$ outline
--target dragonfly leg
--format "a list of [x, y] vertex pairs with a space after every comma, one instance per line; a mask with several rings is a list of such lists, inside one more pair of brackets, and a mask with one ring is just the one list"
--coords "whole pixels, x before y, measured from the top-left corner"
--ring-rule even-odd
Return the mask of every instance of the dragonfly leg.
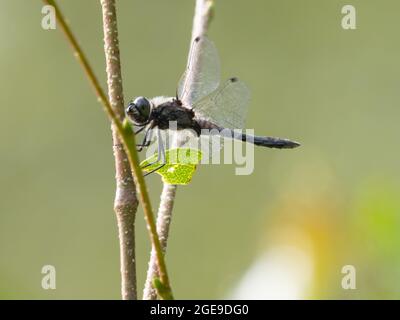
[[150, 127], [146, 132], [144, 136], [144, 138], [141, 144], [137, 144], [137, 151], [140, 152], [144, 147], [148, 147], [150, 145], [152, 137], [152, 131], [153, 131]]
[[162, 164], [158, 167], [154, 169], [149, 172], [145, 173], [144, 176], [145, 177], [157, 171], [166, 165], [165, 164], [164, 162], [163, 164]]
[[143, 169], [152, 165], [156, 163], [162, 163], [158, 167], [144, 174], [144, 176], [147, 176], [152, 173], [159, 170], [160, 169], [166, 164], [166, 158], [165, 151], [162, 138], [161, 136], [161, 132], [158, 128], [157, 130], [158, 146], [157, 160], [153, 162], [149, 163], [142, 167], [140, 168]]
[[143, 126], [139, 128], [139, 129], [134, 132], [135, 135], [139, 133], [145, 129], [146, 127], [147, 126]]
[[[138, 130], [137, 128], [136, 132], [135, 130], [133, 134], [136, 135], [143, 131], [146, 127], [146, 125], [142, 126], [140, 126]], [[116, 145], [113, 146], [122, 146], [122, 144], [120, 143]]]

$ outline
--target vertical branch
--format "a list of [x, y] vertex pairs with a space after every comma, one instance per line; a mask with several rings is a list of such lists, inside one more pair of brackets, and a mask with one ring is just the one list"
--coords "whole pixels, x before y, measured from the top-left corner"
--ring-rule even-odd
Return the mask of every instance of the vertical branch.
[[[196, 2], [195, 15], [194, 15], [192, 31], [191, 45], [193, 45], [194, 39], [197, 37], [206, 35], [210, 22], [213, 17], [213, 7], [214, 3], [213, 0], [197, 0]], [[199, 50], [193, 54], [197, 55], [199, 54]]]
[[[135, 240], [135, 219], [138, 203], [135, 184], [132, 175], [128, 159], [120, 141], [115, 123], [111, 125], [116, 172], [116, 191], [114, 203], [114, 210], [117, 217], [120, 247], [121, 292], [123, 300], [137, 300], [136, 279]], [[104, 42], [109, 102], [118, 118], [122, 123], [124, 116], [124, 106], [123, 91], [119, 49], [118, 32], [116, 10], [114, 0], [102, 0], [101, 3], [103, 19]]]
[[[157, 217], [157, 229], [164, 254], [166, 250], [173, 208], [176, 194], [177, 186], [173, 185], [164, 184]], [[193, 21], [191, 45], [192, 46], [196, 37], [205, 35], [212, 17], [213, 12], [212, 8], [213, 4], [213, 0], [196, 0], [195, 12]], [[152, 281], [158, 274], [158, 270], [156, 262], [156, 253], [152, 250], [149, 262], [146, 281], [143, 295], [143, 299], [148, 300], [153, 300], [157, 299], [157, 294], [155, 290], [152, 286]], [[199, 55], [201, 48], [197, 45], [195, 49], [191, 47], [189, 51], [195, 56]], [[193, 84], [189, 80], [188, 87], [189, 92], [192, 90]], [[196, 65], [193, 69], [198, 72], [200, 65]], [[196, 58], [192, 60], [197, 62], [201, 60]]]
[[[163, 188], [160, 199], [160, 203], [157, 218], [157, 232], [159, 236], [161, 246], [164, 253], [165, 254], [169, 232], [170, 225], [172, 217], [172, 213], [177, 187], [176, 185], [171, 185], [164, 183]], [[157, 293], [152, 284], [153, 279], [158, 276], [158, 270], [156, 260], [156, 254], [154, 250], [151, 250], [151, 252], [143, 296], [143, 300], [155, 300], [157, 297]]]

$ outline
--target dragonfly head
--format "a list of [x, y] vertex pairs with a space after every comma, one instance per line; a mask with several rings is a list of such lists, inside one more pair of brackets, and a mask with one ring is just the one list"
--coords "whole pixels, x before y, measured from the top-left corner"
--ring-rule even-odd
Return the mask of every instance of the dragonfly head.
[[151, 110], [151, 106], [150, 102], [147, 98], [143, 97], [137, 97], [137, 98], [130, 102], [127, 107], [126, 109], [126, 113], [128, 117], [134, 124], [139, 125], [145, 125], [148, 121], [150, 117]]

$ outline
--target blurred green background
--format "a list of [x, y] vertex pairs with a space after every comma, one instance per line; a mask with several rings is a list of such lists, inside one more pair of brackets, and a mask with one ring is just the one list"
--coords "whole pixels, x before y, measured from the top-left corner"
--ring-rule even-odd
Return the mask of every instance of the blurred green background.
[[[184, 299], [201, 298], [400, 298], [400, 223], [399, 116], [400, 42], [398, 38], [400, 3], [394, 0], [351, 0], [357, 11], [357, 30], [343, 30], [341, 8], [350, 1], [324, 0], [302, 0], [246, 1], [218, 0], [209, 34], [219, 50], [224, 78], [235, 75], [243, 79], [253, 91], [247, 125], [259, 134], [283, 136], [302, 142], [302, 148], [289, 151], [256, 149], [255, 170], [251, 176], [236, 176], [233, 165], [201, 165], [190, 186], [179, 187], [170, 236], [167, 261], [175, 296]], [[115, 216], [113, 212], [114, 170], [109, 123], [60, 30], [42, 30], [42, 1], [0, 0], [0, 87], [0, 132], [0, 299], [120, 299], [119, 249]], [[185, 66], [190, 37], [194, 7], [194, 1], [119, 0], [117, 6], [126, 101], [136, 96], [173, 95], [180, 75]], [[101, 13], [99, 1], [68, 0], [59, 3], [104, 86], [105, 76]], [[141, 208], [137, 214], [137, 270], [139, 293], [143, 286], [150, 248]], [[41, 268], [49, 263], [57, 269], [57, 290], [43, 290]], [[357, 272], [355, 291], [341, 288], [343, 265], [353, 265]], [[154, 208], [158, 205], [161, 184], [158, 174], [147, 178]]]

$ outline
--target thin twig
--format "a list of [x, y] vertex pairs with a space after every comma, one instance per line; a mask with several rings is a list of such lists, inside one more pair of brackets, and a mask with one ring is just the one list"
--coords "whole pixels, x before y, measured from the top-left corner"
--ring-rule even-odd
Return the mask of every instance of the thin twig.
[[111, 106], [96, 77], [76, 39], [73, 35], [63, 16], [54, 0], [43, 0], [45, 3], [54, 7], [56, 14], [57, 20], [73, 49], [74, 54], [82, 66], [87, 76], [95, 91], [98, 98], [103, 105], [105, 111], [108, 115], [115, 127], [127, 155], [134, 179], [140, 195], [140, 201], [142, 205], [148, 230], [152, 245], [156, 253], [157, 259], [157, 264], [160, 275], [160, 279], [164, 287], [165, 292], [164, 297], [172, 299], [173, 298], [163, 254], [158, 236], [154, 217], [149, 196], [147, 190], [142, 172], [139, 165], [139, 159], [136, 148], [136, 144], [134, 135], [130, 126], [124, 126]]
[[[164, 183], [163, 188], [160, 199], [160, 204], [157, 217], [157, 231], [159, 235], [160, 240], [163, 251], [165, 254], [169, 232], [170, 225], [172, 217], [172, 214], [177, 187], [176, 185], [171, 185]], [[156, 260], [156, 255], [154, 249], [151, 252], [143, 296], [143, 300], [155, 300], [157, 297], [157, 293], [152, 284], [153, 279], [158, 276], [158, 272]]]
[[[138, 203], [135, 186], [127, 156], [121, 144], [117, 131], [116, 126], [112, 123], [112, 130], [113, 144], [116, 172], [116, 191], [114, 203], [114, 210], [117, 216], [120, 246], [121, 292], [123, 300], [137, 300], [136, 277], [135, 242], [135, 219]], [[124, 120], [124, 105], [122, 79], [120, 61], [117, 20], [115, 4], [115, 0], [102, 0], [101, 4], [103, 17], [104, 47], [106, 59], [106, 68], [109, 100], [112, 107], [121, 122]]]
[[[164, 184], [157, 217], [157, 230], [160, 239], [163, 252], [165, 253], [166, 249], [172, 215], [173, 208], [176, 194], [177, 186], [173, 185]], [[209, 0], [197, 0], [193, 22], [191, 45], [192, 46], [196, 37], [205, 35], [212, 17], [213, 11], [213, 1]], [[149, 262], [146, 281], [143, 295], [143, 299], [148, 300], [153, 300], [157, 299], [157, 294], [152, 285], [152, 281], [158, 274], [156, 259], [156, 253], [152, 250]], [[188, 50], [193, 53], [193, 57], [198, 56], [202, 47], [197, 46]], [[194, 84], [189, 81], [188, 86], [189, 93], [191, 91]], [[199, 65], [193, 67], [194, 72], [198, 72], [200, 67]], [[193, 58], [193, 61], [198, 62], [202, 59]], [[192, 101], [186, 101], [190, 104]]]

